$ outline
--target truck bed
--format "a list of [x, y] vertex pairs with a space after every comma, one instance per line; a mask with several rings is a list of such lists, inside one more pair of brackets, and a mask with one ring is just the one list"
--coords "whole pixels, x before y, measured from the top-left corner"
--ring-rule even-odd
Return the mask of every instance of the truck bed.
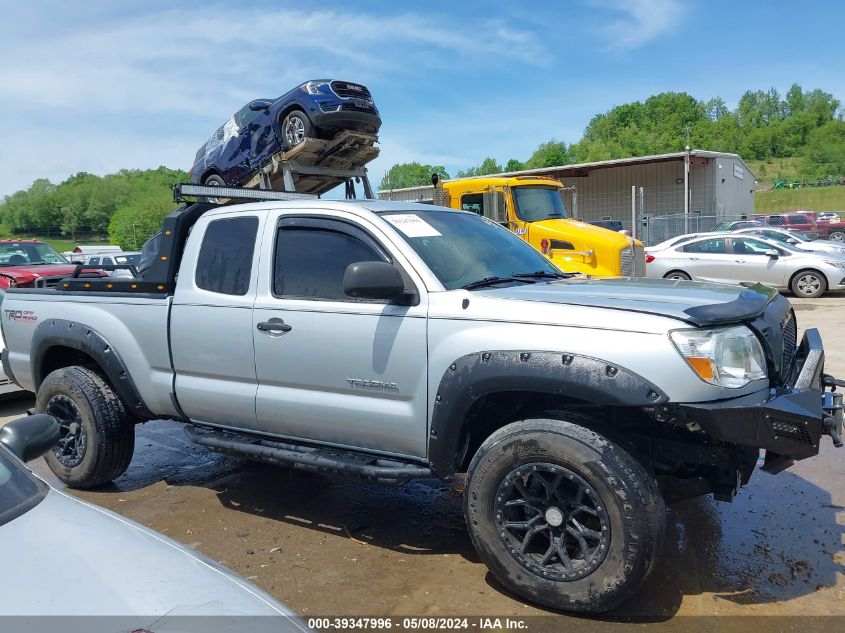
[[[8, 362], [16, 382], [29, 391], [36, 391], [30, 355], [37, 330], [54, 326], [59, 322], [84, 323], [86, 327], [97, 332], [117, 349], [142, 399], [151, 410], [163, 416], [178, 414], [169, 396], [172, 391], [173, 375], [167, 336], [169, 315], [172, 297], [142, 294], [95, 292], [72, 292], [49, 289], [9, 289], [3, 301], [3, 332], [9, 353]], [[145, 341], [142, 348], [138, 341]]]

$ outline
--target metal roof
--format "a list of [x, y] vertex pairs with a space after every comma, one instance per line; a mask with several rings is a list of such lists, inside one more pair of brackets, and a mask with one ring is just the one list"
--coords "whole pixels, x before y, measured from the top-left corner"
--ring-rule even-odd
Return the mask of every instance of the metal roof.
[[[670, 153], [596, 161], [507, 172], [462, 178], [460, 180], [480, 178], [503, 177], [518, 177], [551, 175], [575, 177], [586, 174], [593, 170], [630, 165], [649, 164], [682, 160], [688, 152], [681, 151]], [[756, 180], [756, 176], [744, 161], [738, 154], [697, 149], [689, 150], [690, 159], [698, 158], [702, 159], [727, 158], [739, 160], [745, 168]], [[421, 187], [388, 189], [379, 191], [400, 191], [417, 189]], [[448, 182], [455, 179], [450, 179], [443, 182]], [[430, 187], [429, 184], [422, 187]]]

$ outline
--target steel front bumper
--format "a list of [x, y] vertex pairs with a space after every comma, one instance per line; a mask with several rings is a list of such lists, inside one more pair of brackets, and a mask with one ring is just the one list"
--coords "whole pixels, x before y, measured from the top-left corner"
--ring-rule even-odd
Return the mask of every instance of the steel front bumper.
[[824, 351], [818, 329], [807, 329], [796, 354], [796, 369], [790, 374], [795, 377], [792, 386], [768, 389], [738, 398], [716, 402], [683, 404], [679, 405], [682, 417], [695, 422], [716, 441], [766, 449], [764, 470], [775, 473], [791, 466], [794, 461], [818, 455], [821, 435], [830, 435], [835, 445], [840, 447], [843, 421], [842, 394], [834, 392], [837, 386], [845, 387], [845, 383], [823, 373]]

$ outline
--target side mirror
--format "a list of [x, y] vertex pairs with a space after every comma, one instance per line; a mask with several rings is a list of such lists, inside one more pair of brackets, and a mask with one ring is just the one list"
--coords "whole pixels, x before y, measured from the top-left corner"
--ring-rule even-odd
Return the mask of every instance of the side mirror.
[[257, 101], [253, 101], [249, 103], [249, 108], [252, 112], [265, 110], [269, 108], [272, 102], [259, 100]]
[[349, 296], [364, 299], [375, 299], [379, 300], [396, 298], [402, 295], [404, 291], [404, 282], [398, 269], [389, 263], [376, 261], [367, 261], [350, 264], [346, 269], [343, 280], [343, 291]]
[[765, 252], [765, 253], [768, 257], [773, 258], [779, 258], [780, 254], [779, 253], [776, 249], [770, 249], [766, 251]]
[[0, 442], [20, 459], [25, 462], [42, 455], [56, 445], [60, 438], [60, 428], [58, 423], [52, 416], [44, 414], [37, 414], [15, 420], [0, 428]]

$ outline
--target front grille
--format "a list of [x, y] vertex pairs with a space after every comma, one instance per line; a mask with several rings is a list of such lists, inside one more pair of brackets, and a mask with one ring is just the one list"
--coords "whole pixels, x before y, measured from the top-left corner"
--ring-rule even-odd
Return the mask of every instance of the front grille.
[[59, 282], [68, 275], [59, 275], [57, 276], [47, 276], [38, 278], [34, 282], [34, 287], [39, 288], [53, 288], [57, 286]]
[[630, 277], [634, 276], [634, 257], [631, 247], [625, 247], [620, 253], [620, 268], [622, 276]]
[[363, 85], [339, 81], [332, 81], [330, 85], [333, 92], [343, 98], [358, 98], [371, 99], [371, 95], [368, 89]]
[[341, 108], [344, 111], [350, 111], [371, 112], [375, 111], [373, 105], [360, 105], [349, 103], [344, 103]]
[[790, 368], [797, 346], [797, 324], [794, 312], [791, 309], [781, 323], [781, 327], [783, 340], [782, 372], [785, 376]]

